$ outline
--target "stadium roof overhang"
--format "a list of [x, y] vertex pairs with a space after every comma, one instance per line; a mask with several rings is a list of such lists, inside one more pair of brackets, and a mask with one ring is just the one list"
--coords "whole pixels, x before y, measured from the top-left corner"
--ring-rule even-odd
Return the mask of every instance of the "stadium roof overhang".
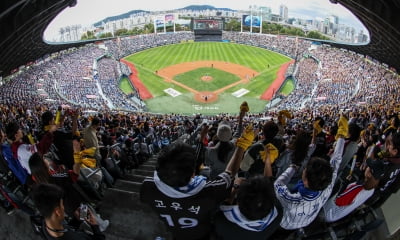
[[66, 8], [76, 5], [76, 0], [42, 0], [38, 1], [34, 0], [2, 0], [0, 6], [0, 57], [0, 76], [5, 76], [20, 66], [36, 60], [51, 53], [72, 47], [87, 44], [85, 43], [49, 44], [44, 41], [42, 37], [47, 26], [58, 14]]
[[[0, 76], [5, 76], [9, 74], [18, 67], [34, 61], [47, 55], [61, 50], [86, 44], [88, 42], [79, 42], [63, 44], [51, 44], [44, 41], [42, 37], [45, 30], [49, 23], [64, 9], [76, 5], [76, 0], [22, 0], [18, 1], [14, 0], [3, 0], [0, 5]], [[349, 45], [337, 43], [329, 43], [335, 46], [348, 49], [371, 57], [389, 65], [400, 72], [400, 15], [398, 15], [400, 8], [400, 2], [397, 0], [329, 0], [334, 3], [339, 3], [354, 13], [366, 27], [369, 30], [371, 42], [367, 45]]]
[[387, 64], [391, 67], [395, 68], [399, 73], [400, 69], [400, 17], [399, 13], [400, 9], [400, 1], [396, 0], [329, 0], [334, 3], [339, 3], [351, 11], [365, 26], [369, 30], [370, 36], [370, 43], [366, 45], [349, 45], [334, 43], [330, 45], [351, 50], [355, 52], [370, 56], [375, 59]]

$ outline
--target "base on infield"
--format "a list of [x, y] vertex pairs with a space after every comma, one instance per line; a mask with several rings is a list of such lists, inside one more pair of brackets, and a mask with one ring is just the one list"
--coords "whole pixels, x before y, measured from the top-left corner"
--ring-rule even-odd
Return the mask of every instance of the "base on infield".
[[218, 95], [212, 92], [206, 91], [202, 91], [204, 92], [200, 92], [196, 93], [194, 97], [196, 101], [203, 103], [211, 103], [216, 101], [217, 99], [218, 101]]

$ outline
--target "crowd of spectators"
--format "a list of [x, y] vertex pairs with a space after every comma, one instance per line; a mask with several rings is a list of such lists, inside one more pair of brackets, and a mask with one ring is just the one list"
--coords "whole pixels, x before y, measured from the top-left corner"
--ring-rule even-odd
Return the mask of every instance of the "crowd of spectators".
[[289, 108], [298, 109], [305, 106], [312, 107], [319, 107], [329, 105], [335, 105], [344, 108], [351, 108], [356, 105], [369, 104], [393, 104], [397, 102], [399, 98], [395, 93], [399, 88], [399, 76], [395, 73], [383, 66], [366, 59], [362, 56], [353, 52], [333, 48], [324, 45], [308, 52], [310, 57], [300, 60], [295, 71], [295, 80], [296, 88], [290, 95], [284, 98], [278, 108], [283, 109]]
[[53, 65], [48, 62], [39, 65], [30, 67], [29, 70], [25, 71], [14, 76], [13, 79], [4, 84], [0, 88], [0, 98], [2, 103], [19, 102], [26, 102], [28, 98], [29, 100], [27, 103], [33, 102], [34, 103], [45, 103], [44, 99], [51, 99], [53, 104], [61, 103], [62, 99], [56, 92], [54, 87], [54, 83], [51, 71]]
[[321, 78], [318, 84], [315, 94], [316, 98], [321, 96], [326, 97], [326, 99], [322, 99], [317, 102], [319, 105], [334, 104], [338, 104], [348, 102], [356, 92], [360, 77], [362, 76], [362, 68], [363, 64], [360, 56], [353, 53], [345, 52], [336, 49], [328, 48], [323, 46], [311, 52], [321, 63]]
[[[102, 57], [107, 54], [113, 56], [117, 59], [141, 50], [153, 47], [181, 42], [194, 39], [193, 33], [189, 32], [181, 32], [174, 34], [152, 34], [126, 38], [105, 42], [108, 51], [94, 44], [89, 44], [83, 47], [76, 49], [70, 49], [51, 56], [46, 61], [42, 61], [25, 69], [20, 73], [16, 75], [0, 88], [2, 102], [7, 103], [11, 99], [22, 101], [29, 99], [30, 102], [40, 101], [41, 102], [46, 99], [54, 104], [65, 104], [79, 106], [84, 109], [94, 110], [108, 108], [113, 105], [117, 109], [132, 111], [141, 108], [139, 94], [135, 92], [128, 96], [122, 93], [118, 88], [118, 82], [123, 73], [128, 76], [132, 71], [125, 65], [109, 58]], [[99, 92], [98, 84], [97, 80], [101, 80], [100, 85], [105, 96], [111, 101], [111, 106], [103, 97]], [[128, 98], [136, 97], [136, 101], [132, 102]], [[96, 73], [101, 78], [95, 79]]]
[[279, 36], [263, 34], [257, 34], [230, 32], [223, 32], [223, 39], [235, 42], [262, 47], [284, 54], [298, 60], [296, 64], [295, 74], [295, 90], [279, 104], [278, 109], [298, 109], [305, 106], [339, 105], [345, 107], [349, 105], [369, 103], [370, 104], [378, 104], [383, 102], [390, 103], [396, 102], [398, 98], [394, 92], [397, 91], [399, 86], [398, 75], [381, 65], [369, 60], [363, 56], [349, 51], [336, 49], [326, 45], [321, 45], [314, 49], [310, 48], [312, 43], [307, 40], [303, 40], [285, 36]]
[[296, 84], [296, 89], [280, 103], [280, 108], [285, 109], [297, 109], [301, 108], [305, 101], [311, 97], [313, 90], [318, 82], [319, 79], [318, 74], [318, 64], [313, 58], [309, 58], [303, 60], [298, 63], [298, 69], [295, 76]]
[[[171, 144], [178, 139], [185, 139], [188, 144], [200, 144], [204, 149], [217, 147], [227, 141], [231, 141], [235, 145], [237, 141], [232, 138], [233, 132], [242, 132], [241, 125], [247, 126], [252, 125], [254, 129], [260, 129], [261, 133], [255, 135], [253, 147], [249, 147], [249, 153], [254, 152], [253, 160], [248, 161], [246, 155], [239, 169], [239, 176], [251, 179], [265, 168], [260, 157], [266, 156], [270, 157], [272, 173], [271, 180], [279, 179], [277, 173], [285, 174], [285, 168], [292, 167], [291, 173], [307, 164], [307, 157], [312, 155], [308, 153], [296, 161], [287, 156], [287, 151], [292, 152], [291, 145], [301, 131], [309, 133], [304, 135], [303, 144], [312, 143], [309, 132], [318, 131], [326, 137], [326, 149], [333, 148], [332, 141], [328, 141], [329, 137], [336, 134], [332, 129], [338, 129], [337, 121], [340, 112], [340, 108], [327, 106], [316, 109], [306, 109], [289, 112], [267, 113], [272, 119], [266, 119], [264, 114], [249, 114], [237, 122], [237, 116], [224, 114], [213, 116], [206, 116], [156, 115], [148, 113], [135, 113], [115, 114], [105, 111], [101, 112], [95, 117], [85, 115], [75, 111], [62, 110], [65, 116], [63, 123], [59, 128], [71, 131], [71, 136], [87, 135], [85, 128], [96, 120], [96, 126], [93, 130], [98, 139], [98, 146], [111, 146], [117, 143], [121, 144], [117, 151], [136, 151], [136, 157], [146, 158]], [[355, 124], [369, 136], [375, 136], [379, 143], [375, 152], [387, 151], [388, 143], [382, 136], [386, 134], [386, 139], [396, 138], [399, 125], [398, 121], [392, 120], [397, 118], [398, 109], [393, 106], [382, 106], [354, 107], [349, 117], [350, 124]], [[10, 122], [17, 122], [23, 132], [30, 133], [37, 142], [44, 128], [43, 121], [46, 112], [51, 112], [53, 116], [57, 116], [59, 110], [54, 106], [49, 108], [44, 105], [32, 106], [15, 104], [15, 105], [1, 105], [2, 125], [8, 126]], [[214, 181], [218, 181], [218, 174], [214, 171], [223, 171], [221, 166], [217, 168], [215, 163], [210, 165], [210, 154], [195, 154], [196, 158], [201, 156], [196, 164], [199, 168], [199, 173], [207, 173], [206, 169], [210, 167]], [[311, 217], [308, 221], [289, 225], [281, 224], [282, 229], [278, 231], [278, 238], [291, 232], [287, 230], [305, 227], [312, 222]], [[135, 167], [144, 159], [131, 162], [125, 159], [121, 161], [120, 173], [116, 173], [111, 169], [112, 175], [116, 178], [130, 166]], [[222, 165], [229, 166], [226, 157], [218, 156], [217, 151], [213, 161], [223, 161]], [[356, 137], [356, 147], [361, 148], [365, 136], [361, 134], [362, 138]], [[285, 219], [285, 206], [282, 202], [283, 210], [277, 217]], [[72, 134], [74, 128], [71, 124], [76, 120], [76, 127], [80, 134]], [[357, 156], [369, 156], [364, 146], [364, 155], [358, 149]], [[268, 156], [261, 153], [264, 145], [268, 147]], [[282, 188], [283, 184], [287, 184], [286, 180], [282, 180], [275, 188]], [[360, 157], [358, 160], [361, 166], [368, 157]], [[392, 183], [397, 184], [397, 175], [392, 175]], [[200, 130], [202, 133], [201, 142], [196, 142]], [[329, 151], [320, 156], [322, 160], [329, 156]], [[329, 191], [322, 196], [329, 196], [333, 185], [329, 185]], [[384, 158], [374, 157], [380, 161], [391, 161]], [[325, 121], [318, 127], [314, 121]], [[324, 197], [318, 209], [318, 210], [328, 198]], [[376, 175], [376, 179], [382, 179], [380, 175]], [[297, 147], [297, 151], [305, 150]], [[116, 153], [115, 158], [122, 155]], [[365, 144], [372, 145], [368, 140]], [[293, 186], [287, 185], [288, 190]], [[294, 152], [291, 156], [298, 156]], [[393, 146], [398, 147], [395, 141]], [[103, 160], [103, 154], [99, 157]], [[231, 209], [229, 206], [223, 209]], [[342, 146], [338, 151], [343, 148], [344, 140]], [[258, 149], [253, 151], [254, 146]], [[368, 196], [372, 197], [371, 191]], [[273, 230], [267, 233], [272, 234]], [[236, 138], [240, 134], [235, 134]], [[296, 180], [292, 184], [296, 185]], [[275, 205], [280, 209], [280, 205]]]
[[307, 52], [311, 42], [307, 40], [300, 39], [292, 37], [275, 35], [263, 34], [254, 34], [248, 33], [230, 32], [224, 31], [222, 37], [223, 40], [229, 40], [233, 42], [240, 43], [248, 45], [252, 45], [268, 49], [288, 56], [294, 59], [297, 57], [301, 57], [303, 54]]
[[103, 57], [98, 62], [98, 80], [101, 86], [102, 90], [111, 101], [115, 109], [118, 109], [128, 111], [133, 111], [138, 110], [131, 102], [127, 95], [123, 93], [119, 87], [119, 78], [120, 74], [118, 72], [118, 68], [119, 64], [115, 59]]
[[[320, 216], [328, 221], [338, 221], [364, 203], [375, 208], [379, 206], [400, 187], [400, 163], [399, 76], [380, 65], [367, 60], [358, 54], [325, 46], [309, 51], [310, 42], [286, 37], [224, 32], [224, 39], [270, 48], [289, 56], [306, 55], [313, 56], [298, 60], [295, 71], [296, 89], [281, 101], [278, 109], [259, 113], [250, 113], [242, 109], [239, 115], [222, 114], [211, 116], [187, 116], [176, 114], [159, 115], [135, 111], [128, 98], [118, 88], [119, 77], [123, 71], [116, 59], [142, 49], [192, 39], [193, 33], [146, 35], [105, 42], [108, 52], [116, 58], [105, 57], [106, 51], [94, 45], [63, 52], [40, 64], [31, 66], [0, 87], [0, 116], [2, 135], [2, 152], [10, 171], [17, 176], [23, 171], [29, 181], [18, 182], [27, 189], [43, 182], [32, 174], [31, 161], [43, 162], [49, 177], [72, 176], [72, 182], [85, 181], [86, 176], [74, 167], [85, 165], [95, 171], [107, 166], [100, 174], [92, 174], [98, 182], [88, 181], [96, 194], [89, 196], [95, 198], [102, 195], [102, 182], [112, 186], [114, 179], [122, 176], [145, 161], [149, 156], [165, 149], [160, 155], [158, 168], [153, 179], [147, 179], [143, 186], [149, 186], [150, 195], [141, 196], [143, 201], [155, 203], [151, 196], [157, 192], [160, 202], [170, 202], [175, 207], [185, 206], [191, 214], [190, 222], [185, 214], [179, 216], [186, 232], [176, 227], [171, 229], [177, 239], [194, 235], [189, 230], [197, 225], [196, 215], [206, 207], [207, 212], [201, 219], [200, 237], [209, 237], [211, 209], [218, 206], [223, 213], [218, 216], [218, 236], [223, 237], [229, 229], [227, 222], [236, 224], [238, 234], [247, 231], [259, 232], [280, 240], [297, 229], [309, 226], [320, 212]], [[335, 190], [334, 186], [347, 177], [349, 173], [360, 191], [348, 198], [346, 184]], [[201, 192], [200, 200], [206, 205], [195, 206], [182, 201], [177, 206], [179, 196], [194, 196]], [[188, 156], [193, 157], [184, 170], [166, 164], [180, 154], [187, 154], [170, 164], [176, 166]], [[90, 130], [95, 147], [110, 146], [100, 151], [96, 149], [90, 154], [91, 146], [84, 140]], [[129, 111], [116, 113], [111, 110], [99, 92], [99, 87], [116, 108]], [[20, 146], [27, 146], [41, 155], [21, 155]], [[94, 117], [79, 111], [77, 106], [98, 111]], [[351, 145], [351, 153], [344, 166], [340, 166], [343, 153], [348, 153]], [[246, 209], [248, 198], [252, 200], [251, 205], [263, 207], [262, 211], [256, 208]], [[220, 189], [210, 201], [209, 189]], [[191, 194], [187, 192], [202, 186], [208, 188]], [[103, 220], [86, 219], [94, 226]], [[259, 194], [256, 189], [267, 189], [268, 195]], [[55, 189], [57, 193], [71, 191], [61, 184], [64, 190]], [[190, 145], [174, 145], [178, 139]], [[294, 202], [305, 208], [301, 213]], [[44, 138], [48, 147], [40, 147]], [[182, 180], [177, 172], [189, 177]], [[101, 235], [95, 226], [91, 231]], [[11, 166], [10, 159], [20, 164]], [[240, 221], [235, 220], [235, 214], [240, 214]], [[234, 180], [236, 171], [241, 180]], [[84, 154], [92, 155], [87, 159], [82, 157], [85, 150]], [[76, 140], [84, 137], [80, 146]], [[154, 210], [162, 206], [157, 201]], [[54, 145], [58, 150], [51, 149], [48, 145]], [[37, 208], [42, 203], [36, 198]], [[45, 218], [55, 213], [50, 210]], [[252, 128], [260, 131], [251, 134]], [[228, 197], [231, 187], [234, 194]], [[171, 226], [171, 219], [164, 219]], [[290, 216], [295, 212], [303, 215]], [[81, 198], [90, 203], [92, 199]], [[86, 98], [89, 94], [97, 98]], [[110, 158], [118, 160], [110, 163]], [[356, 205], [352, 201], [357, 196]], [[236, 185], [230, 185], [233, 179]]]
[[105, 51], [95, 46], [87, 46], [80, 49], [69, 54], [63, 55], [52, 61], [59, 61], [53, 69], [53, 75], [59, 94], [76, 105], [80, 105], [86, 108], [92, 107], [93, 108], [102, 108], [106, 105], [103, 99], [99, 94], [96, 82], [94, 78], [93, 66], [96, 59], [103, 55]]
[[[141, 107], [139, 95], [135, 91], [131, 96], [126, 96], [113, 86], [122, 74], [129, 74], [130, 70], [123, 64], [111, 64], [112, 60], [101, 57], [107, 54], [124, 56], [146, 48], [189, 40], [193, 39], [193, 33], [185, 32], [173, 34], [153, 34], [122, 38], [105, 42], [106, 50], [99, 48], [95, 45], [89, 45], [85, 47], [62, 52], [49, 60], [33, 66], [19, 74], [0, 88], [2, 95], [2, 101], [7, 101], [11, 96], [22, 101], [28, 97], [31, 99], [55, 101], [93, 109], [108, 108], [107, 102], [99, 93], [97, 82], [94, 76], [93, 66], [100, 59], [101, 63], [97, 70], [101, 72], [100, 79], [104, 87], [103, 92], [116, 108], [128, 110], [134, 110]], [[391, 96], [398, 88], [397, 75], [384, 68], [380, 65], [369, 61], [357, 54], [343, 50], [339, 50], [323, 45], [310, 50], [311, 41], [282, 36], [275, 36], [264, 34], [258, 34], [223, 32], [223, 38], [236, 42], [264, 47], [292, 57], [298, 56], [294, 72], [296, 88], [289, 96], [284, 98], [278, 109], [284, 109], [288, 108], [295, 109], [306, 106], [317, 106], [338, 104], [344, 106], [348, 103], [354, 104], [361, 103], [378, 103], [382, 101], [388, 102], [387, 96]], [[125, 101], [126, 97], [130, 99], [136, 96], [135, 101]], [[301, 59], [305, 54], [310, 57]], [[382, 81], [373, 81], [380, 78]], [[392, 99], [389, 102], [397, 101]], [[107, 62], [106, 67], [103, 62]]]
[[194, 40], [194, 32], [178, 32], [171, 34], [151, 34], [141, 35], [129, 37], [119, 38], [114, 40], [106, 41], [105, 45], [114, 58], [118, 59], [143, 50], [164, 45], [175, 44], [184, 41]]

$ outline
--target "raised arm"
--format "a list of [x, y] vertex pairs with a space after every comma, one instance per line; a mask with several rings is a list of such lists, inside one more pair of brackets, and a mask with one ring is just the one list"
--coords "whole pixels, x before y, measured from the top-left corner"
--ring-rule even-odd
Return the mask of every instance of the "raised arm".
[[343, 138], [347, 137], [348, 133], [348, 121], [346, 117], [342, 115], [339, 120], [338, 123], [338, 131], [336, 137], [336, 145], [330, 161], [332, 168], [333, 166], [336, 171], [339, 166], [342, 159], [343, 149], [344, 149], [345, 139]]
[[265, 151], [265, 156], [264, 167], [264, 171], [263, 175], [266, 177], [272, 177], [273, 175], [271, 164], [270, 154], [269, 150], [270, 150], [267, 145], [265, 147], [264, 145]]
[[249, 110], [249, 107], [246, 101], [244, 101], [240, 106], [240, 110], [238, 118], [238, 124], [236, 130], [233, 135], [234, 138], [239, 138], [241, 135], [243, 131], [243, 119], [245, 115]]
[[255, 133], [252, 125], [248, 125], [250, 126], [247, 126], [242, 135], [237, 141], [235, 151], [230, 160], [227, 166], [225, 171], [230, 173], [232, 177], [233, 176], [236, 175], [239, 169], [241, 161], [243, 158], [244, 153], [251, 144], [252, 144], [255, 137]]
[[72, 169], [75, 174], [79, 175], [80, 173], [80, 167], [82, 162], [82, 158], [80, 153], [81, 149], [80, 144], [78, 140], [73, 140], [74, 162], [73, 169]]

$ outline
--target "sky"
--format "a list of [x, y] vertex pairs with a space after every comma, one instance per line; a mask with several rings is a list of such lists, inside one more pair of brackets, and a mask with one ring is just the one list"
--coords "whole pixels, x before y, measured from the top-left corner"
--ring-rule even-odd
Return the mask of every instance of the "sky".
[[272, 13], [279, 14], [279, 5], [283, 4], [287, 6], [289, 10], [289, 17], [293, 17], [307, 19], [323, 19], [328, 16], [333, 14], [339, 16], [339, 23], [354, 27], [358, 33], [361, 28], [366, 32], [365, 28], [355, 16], [348, 10], [339, 4], [333, 4], [328, 0], [256, 0], [248, 1], [226, 0], [176, 0], [172, 1], [150, 0], [135, 1], [131, 0], [77, 0], [77, 5], [71, 8], [67, 8], [55, 18], [48, 28], [45, 33], [45, 38], [49, 39], [56, 34], [61, 27], [79, 24], [83, 26], [89, 25], [110, 16], [114, 16], [134, 10], [146, 10], [150, 11], [165, 10], [170, 10], [185, 7], [189, 5], [210, 5], [219, 8], [230, 8], [234, 10], [248, 10], [250, 5], [271, 7]]

